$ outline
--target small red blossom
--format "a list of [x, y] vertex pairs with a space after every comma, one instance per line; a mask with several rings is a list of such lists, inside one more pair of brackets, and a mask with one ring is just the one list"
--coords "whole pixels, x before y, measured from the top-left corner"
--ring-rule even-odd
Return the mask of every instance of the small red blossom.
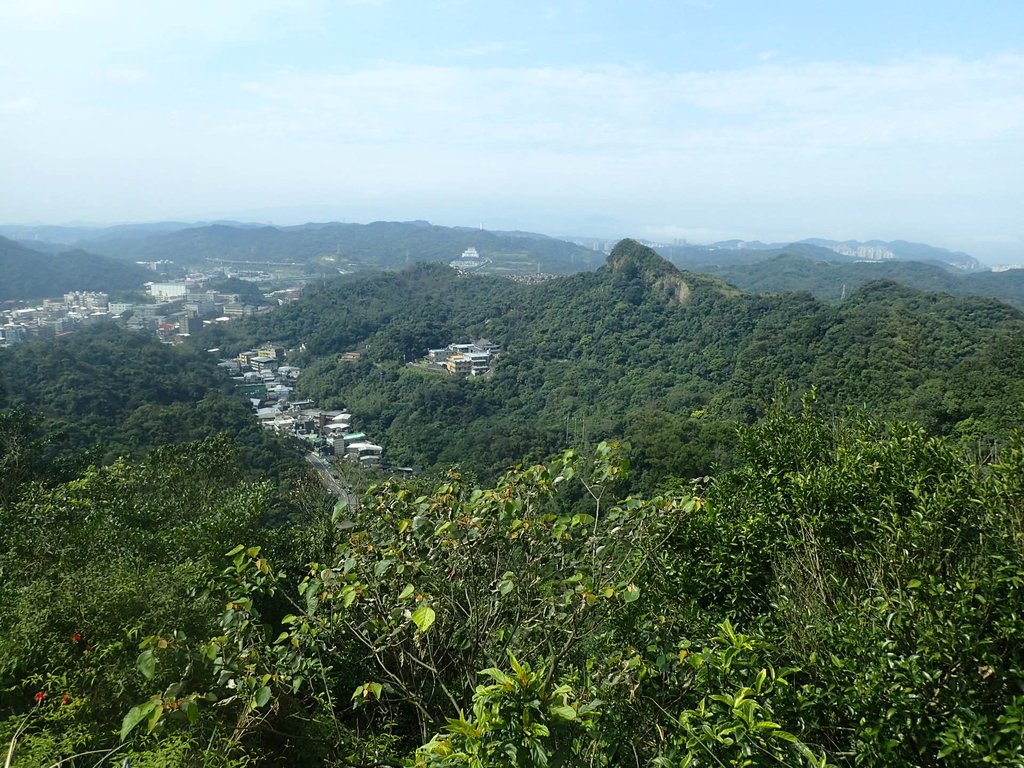
[[70, 703], [71, 699], [70, 695], [65, 693], [62, 697], [61, 701], [62, 705], [66, 705]]
[[44, 691], [40, 691], [35, 694], [34, 699], [37, 704], [42, 702], [46, 698], [46, 694]]
[[76, 643], [80, 642], [82, 640], [82, 636], [80, 633], [76, 632], [71, 635], [71, 640]]

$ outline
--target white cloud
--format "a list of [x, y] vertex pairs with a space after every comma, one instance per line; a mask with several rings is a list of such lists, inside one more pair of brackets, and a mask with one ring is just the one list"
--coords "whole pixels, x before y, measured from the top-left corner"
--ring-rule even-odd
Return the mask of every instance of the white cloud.
[[315, 133], [332, 132], [342, 141], [459, 142], [474, 145], [509, 145], [550, 146], [574, 153], [639, 148], [661, 152], [786, 150], [803, 154], [841, 149], [882, 148], [905, 144], [960, 145], [972, 142], [1022, 139], [1024, 128], [1024, 56], [1008, 55], [981, 61], [946, 59], [915, 60], [874, 67], [828, 63], [789, 67], [766, 65], [748, 69], [703, 73], [650, 72], [620, 68], [487, 68], [383, 66], [339, 75], [287, 74], [247, 86], [279, 112], [308, 116], [307, 122], [289, 120], [291, 128]]

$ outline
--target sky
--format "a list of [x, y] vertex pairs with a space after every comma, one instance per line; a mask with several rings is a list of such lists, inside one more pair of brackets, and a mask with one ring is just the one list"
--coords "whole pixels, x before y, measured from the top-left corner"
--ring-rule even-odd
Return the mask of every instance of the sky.
[[1024, 3], [1019, 0], [775, 0], [588, 0], [288, 0], [0, 0], [0, 224], [236, 219], [272, 222], [406, 220], [570, 235], [706, 242], [735, 238], [780, 242], [804, 238], [912, 240], [968, 252], [989, 263], [1024, 263]]

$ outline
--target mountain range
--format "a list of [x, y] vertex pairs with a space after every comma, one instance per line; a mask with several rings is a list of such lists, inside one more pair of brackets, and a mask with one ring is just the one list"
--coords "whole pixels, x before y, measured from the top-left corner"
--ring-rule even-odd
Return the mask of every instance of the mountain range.
[[79, 228], [0, 228], [12, 236], [53, 242], [55, 238], [67, 238], [71, 245], [121, 260], [153, 262], [167, 260], [182, 266], [197, 266], [212, 262], [239, 263], [284, 263], [325, 271], [394, 268], [416, 261], [455, 261], [467, 248], [475, 248], [486, 263], [482, 268], [493, 273], [517, 274], [538, 272], [565, 273], [595, 268], [603, 261], [603, 255], [563, 240], [534, 233], [512, 232], [495, 233], [480, 229], [441, 227], [422, 221], [405, 222], [374, 222], [369, 224], [315, 223], [284, 227], [253, 225], [228, 222], [191, 226], [170, 223], [85, 231]]
[[[475, 228], [436, 226], [423, 221], [352, 224], [331, 222], [282, 227], [228, 221], [198, 224], [163, 222], [102, 227], [72, 226], [0, 226], [0, 233], [18, 241], [3, 239], [0, 260], [3, 276], [0, 299], [36, 299], [70, 290], [137, 288], [155, 276], [129, 262], [172, 261], [180, 267], [245, 269], [257, 264], [289, 265], [293, 274], [315, 276], [368, 269], [397, 269], [414, 262], [451, 262], [471, 247], [480, 254], [478, 271], [485, 274], [506, 275], [537, 273], [565, 274], [596, 269], [604, 262], [605, 254], [564, 239], [523, 231], [493, 232]], [[1024, 308], [1024, 270], [988, 271], [970, 254], [909, 241], [839, 241], [813, 238], [787, 244], [732, 240], [703, 245], [662, 245], [655, 248], [664, 259], [682, 269], [714, 275], [749, 292], [808, 291], [825, 300], [840, 300], [857, 287], [881, 278], [919, 289], [961, 296], [984, 295]]]
[[892, 241], [871, 240], [865, 242], [849, 240], [839, 241], [816, 238], [811, 238], [789, 243], [765, 243], [758, 241], [728, 240], [705, 245], [685, 245], [657, 246], [658, 252], [680, 266], [688, 268], [711, 266], [730, 266], [760, 262], [784, 253], [799, 255], [812, 260], [836, 262], [873, 262], [914, 261], [934, 264], [967, 272], [984, 269], [979, 261], [971, 255], [925, 244], [900, 240]]

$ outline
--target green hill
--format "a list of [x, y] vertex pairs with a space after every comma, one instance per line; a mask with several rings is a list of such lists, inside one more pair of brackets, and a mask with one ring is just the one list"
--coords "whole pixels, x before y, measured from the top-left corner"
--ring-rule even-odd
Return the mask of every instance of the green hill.
[[19, 299], [29, 300], [60, 296], [69, 291], [99, 291], [108, 292], [136, 290], [153, 277], [153, 273], [142, 267], [105, 256], [80, 250], [57, 253], [44, 253], [33, 250], [19, 243], [0, 237], [0, 300]]
[[[852, 404], [869, 406], [878, 413], [917, 419], [935, 432], [975, 438], [1006, 434], [1019, 420], [1018, 403], [1024, 400], [1024, 315], [995, 299], [953, 297], [876, 281], [851, 292], [841, 305], [823, 301], [807, 293], [758, 295], [744, 293], [717, 278], [680, 270], [634, 241], [622, 241], [602, 268], [527, 287], [488, 277], [461, 277], [436, 265], [385, 276], [349, 276], [312, 291], [308, 297], [273, 314], [209, 332], [196, 343], [236, 350], [270, 337], [305, 351], [297, 353], [305, 368], [299, 387], [325, 406], [350, 408], [396, 463], [435, 467], [460, 461], [490, 475], [526, 457], [541, 457], [569, 441], [625, 437], [637, 447], [640, 464], [654, 474], [699, 474], [728, 454], [733, 425], [758, 418], [783, 380], [797, 393], [817, 387], [819, 402], [836, 409]], [[490, 338], [504, 348], [489, 378], [473, 381], [425, 374], [404, 365], [430, 348], [480, 336]], [[359, 364], [338, 358], [339, 352], [363, 348], [367, 354]]]
[[937, 265], [910, 261], [859, 262], [826, 261], [811, 259], [797, 253], [786, 252], [763, 261], [749, 264], [704, 268], [709, 272], [746, 291], [779, 293], [795, 291], [808, 291], [822, 299], [837, 300], [863, 285], [874, 280], [883, 279], [921, 290], [942, 292], [957, 296], [988, 296], [1024, 309], [1024, 270], [1010, 270], [1002, 272], [981, 271], [968, 273], [954, 272]]
[[240, 443], [249, 474], [281, 473], [298, 465], [298, 456], [258, 427], [246, 402], [233, 395], [233, 388], [210, 354], [189, 348], [167, 346], [148, 334], [122, 329], [109, 322], [91, 326], [63, 338], [16, 345], [0, 351], [0, 407], [23, 407], [43, 419], [42, 427], [53, 436], [47, 451], [65, 460], [109, 460], [121, 454], [142, 455], [154, 447], [191, 440], [198, 440], [225, 433]]

